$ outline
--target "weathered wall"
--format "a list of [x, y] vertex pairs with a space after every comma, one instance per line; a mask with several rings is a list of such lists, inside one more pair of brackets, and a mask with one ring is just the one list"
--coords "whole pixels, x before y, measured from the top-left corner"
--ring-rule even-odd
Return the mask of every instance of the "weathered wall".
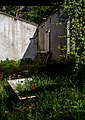
[[59, 18], [58, 11], [56, 13], [55, 12], [53, 16], [52, 14], [51, 21], [51, 50], [53, 58], [54, 59], [56, 59], [60, 56], [58, 55], [62, 55], [66, 53], [60, 49], [64, 46], [66, 46], [66, 36], [67, 32], [66, 27], [66, 23], [65, 22], [63, 23], [62, 24], [60, 20], [59, 22]]
[[[65, 45], [66, 45], [66, 37], [65, 37], [67, 33], [66, 27], [66, 23], [65, 22], [61, 24], [58, 23], [60, 23], [59, 19], [59, 15], [57, 10], [56, 12], [49, 17], [45, 22], [40, 25], [39, 30], [39, 41], [37, 41], [41, 43], [42, 43], [40, 47], [40, 44], [38, 43], [40, 48], [41, 46], [41, 49], [43, 45], [44, 47], [43, 51], [44, 50], [45, 50], [49, 48], [49, 50], [52, 54], [52, 58], [53, 60], [57, 60], [57, 58], [60, 57], [58, 56], [66, 53], [62, 51], [59, 49], [59, 45], [61, 47]], [[43, 40], [41, 38], [41, 36], [44, 36], [44, 43]], [[44, 32], [42, 32], [42, 29], [44, 29]], [[42, 26], [43, 24], [43, 28]]]
[[[34, 35], [36, 31], [37, 26], [35, 25], [37, 24], [33, 24], [26, 22], [22, 21], [24, 20], [14, 19], [15, 18], [4, 14], [2, 14], [0, 12], [0, 60], [4, 60], [8, 58], [9, 59], [13, 59], [15, 60], [22, 59], [28, 47], [30, 52], [28, 52], [25, 56], [26, 58], [31, 57], [29, 58], [34, 58], [35, 54], [36, 53], [31, 53], [30, 55], [31, 50], [33, 52], [35, 51], [30, 49], [33, 49], [31, 48], [35, 49], [33, 47], [35, 45], [33, 41], [30, 40], [30, 37], [31, 39]], [[29, 46], [31, 43], [32, 41], [32, 47], [30, 47], [29, 49]]]
[[[30, 43], [26, 50], [24, 54], [23, 59], [28, 58], [34, 59], [36, 57], [37, 51], [37, 30], [39, 29], [36, 29], [36, 31], [33, 37], [31, 38], [30, 39]], [[30, 58], [30, 56], [31, 56], [31, 57]]]

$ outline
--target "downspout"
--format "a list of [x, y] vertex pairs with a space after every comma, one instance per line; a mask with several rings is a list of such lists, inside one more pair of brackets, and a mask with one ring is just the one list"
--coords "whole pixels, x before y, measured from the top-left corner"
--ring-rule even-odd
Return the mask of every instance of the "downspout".
[[68, 20], [67, 23], [67, 53], [70, 52], [70, 20]]

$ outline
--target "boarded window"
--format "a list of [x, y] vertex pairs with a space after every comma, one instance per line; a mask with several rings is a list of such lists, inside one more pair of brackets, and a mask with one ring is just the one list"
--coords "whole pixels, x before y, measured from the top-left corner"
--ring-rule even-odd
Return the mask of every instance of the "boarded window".
[[44, 40], [44, 50], [48, 52], [49, 52], [50, 46], [50, 30], [49, 29], [45, 31]]
[[39, 32], [39, 36], [38, 45], [38, 49], [39, 51], [43, 51], [44, 49], [44, 25], [40, 27]]

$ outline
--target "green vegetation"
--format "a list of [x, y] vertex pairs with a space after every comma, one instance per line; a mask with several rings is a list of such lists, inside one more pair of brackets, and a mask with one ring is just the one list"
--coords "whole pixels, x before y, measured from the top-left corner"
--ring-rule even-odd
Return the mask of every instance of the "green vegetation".
[[4, 61], [0, 61], [0, 71], [2, 75], [2, 80], [4, 78], [8, 78], [10, 75], [15, 74], [16, 74], [16, 75], [20, 73], [17, 73], [21, 70], [19, 70], [20, 62], [21, 61], [9, 60], [8, 59]]
[[[42, 119], [47, 120], [63, 120], [61, 119], [68, 120], [73, 120], [71, 119], [78, 120], [84, 120], [85, 114], [85, 90], [84, 85], [83, 87], [83, 91], [80, 91], [79, 87], [81, 87], [79, 83], [78, 84], [78, 79], [75, 81], [73, 74], [73, 73], [68, 65], [70, 70], [67, 73], [70, 75], [65, 75], [65, 69], [63, 69], [62, 74], [52, 74], [52, 67], [51, 70], [51, 74], [45, 74], [41, 72], [39, 74], [39, 69], [38, 72], [38, 73], [33, 75], [31, 76], [33, 80], [33, 83], [31, 80], [30, 85], [28, 81], [27, 80], [23, 87], [19, 85], [17, 89], [24, 95], [36, 95], [36, 98], [27, 100], [22, 102], [18, 101], [16, 97], [11, 90], [8, 85], [6, 79], [3, 78], [1, 82], [0, 83], [0, 114], [1, 120], [12, 120], [10, 119], [17, 120], [39, 120], [37, 119], [44, 120]], [[14, 66], [16, 66], [16, 68], [20, 68], [22, 71], [23, 69], [22, 68], [25, 68], [28, 62], [29, 63], [28, 66], [32, 65], [33, 60], [32, 62], [30, 59], [28, 60], [13, 61], [7, 60], [0, 63], [3, 63], [1, 67], [2, 68], [7, 71], [10, 69], [11, 70], [13, 70]], [[58, 68], [54, 69], [60, 71], [60, 68], [57, 63]], [[30, 89], [28, 89], [28, 83]], [[61, 68], [63, 64], [62, 62], [61, 66]], [[36, 68], [37, 71], [38, 68]], [[49, 69], [48, 67], [47, 71]], [[54, 68], [55, 64], [53, 67]], [[45, 67], [44, 70], [46, 69]], [[31, 92], [28, 91], [30, 90]], [[35, 87], [34, 85], [35, 83]]]
[[[70, 34], [71, 47], [71, 51], [63, 58], [64, 62], [63, 60], [62, 67], [66, 60], [73, 58], [74, 64], [74, 69], [70, 71], [70, 65], [68, 70], [65, 75], [65, 69], [62, 70], [62, 72], [61, 71], [59, 67], [60, 66], [56, 66], [57, 71], [59, 74], [53, 74], [52, 71], [53, 69], [49, 67], [48, 68], [47, 70], [51, 69], [51, 73], [47, 74], [38, 74], [39, 70], [37, 67], [34, 72], [33, 69], [33, 61], [29, 60], [31, 62], [15, 61], [8, 61], [10, 60], [2, 61], [0, 62], [1, 70], [2, 74], [3, 73], [2, 81], [0, 81], [0, 119], [3, 120], [54, 120], [84, 120], [85, 118], [85, 29], [84, 25], [85, 23], [84, 19], [85, 13], [85, 12], [82, 0], [77, 1], [75, 0], [68, 0], [70, 1], [65, 0], [63, 5], [62, 5], [65, 10], [68, 17], [71, 21], [72, 25], [70, 26], [70, 30], [72, 34]], [[6, 80], [3, 79], [6, 78], [11, 74], [15, 74], [16, 71], [18, 71], [18, 74], [22, 74], [23, 69], [26, 68], [31, 71], [33, 80], [33, 85], [35, 82], [35, 87], [39, 86], [38, 87], [37, 91], [35, 93], [36, 97], [37, 98], [28, 100], [21, 102], [17, 101], [16, 97], [15, 96], [10, 90]], [[46, 7], [39, 7], [39, 9], [36, 8], [38, 7], [33, 7], [38, 11], [37, 14], [39, 14], [39, 13], [43, 15], [43, 9]], [[22, 88], [22, 92], [23, 91], [29, 90], [24, 85], [24, 88]], [[36, 22], [37, 20], [37, 16], [35, 13], [36, 20], [32, 15], [31, 20], [35, 19]], [[37, 75], [33, 73], [38, 70]], [[10, 14], [15, 14], [12, 10]], [[73, 46], [73, 45], [75, 44], [75, 50]], [[17, 89], [21, 90], [21, 87]], [[45, 10], [47, 11], [47, 6]], [[61, 76], [60, 73], [62, 73], [63, 74]], [[41, 21], [41, 17], [39, 20]], [[27, 82], [26, 85], [28, 84]]]
[[5, 12], [11, 15], [16, 16], [25, 20], [32, 21], [30, 22], [40, 23], [50, 15], [56, 8], [57, 7], [53, 5], [51, 6], [0, 6], [0, 10]]
[[[19, 119], [26, 120], [39, 120], [37, 119], [44, 120], [50, 120], [48, 119], [55, 120], [63, 120], [61, 119], [68, 120], [73, 120], [71, 119], [78, 120], [84, 120], [85, 114], [85, 98], [84, 100], [85, 95], [85, 91], [81, 92], [79, 90], [76, 86], [73, 86], [73, 84], [71, 84], [69, 79], [63, 76], [60, 76], [62, 77], [56, 75], [52, 80], [52, 78], [48, 79], [54, 82], [52, 83], [56, 82], [56, 87], [52, 89], [53, 88], [49, 86], [49, 89], [43, 91], [37, 92], [36, 93], [37, 98], [21, 102], [15, 102], [14, 99], [15, 96], [10, 94], [7, 88], [9, 88], [9, 87], [6, 82], [6, 80], [0, 82], [0, 114], [1, 120], [5, 120], [3, 119], [9, 120], [13, 119], [14, 120], [21, 120]], [[44, 82], [44, 76], [40, 77], [41, 76], [36, 76], [35, 79], [37, 79], [40, 81], [43, 79]], [[43, 82], [42, 85], [43, 87]], [[46, 79], [46, 76], [45, 77]]]
[[5, 77], [6, 79], [10, 77], [11, 79], [14, 78], [12, 79], [17, 78], [18, 78], [18, 75], [22, 77], [24, 77], [25, 73], [24, 75], [23, 70], [25, 70], [29, 68], [29, 65], [30, 67], [33, 61], [29, 58], [28, 59], [22, 60], [22, 59], [17, 61], [13, 60], [9, 60], [9, 59], [2, 61], [1, 59], [0, 64], [0, 78], [2, 81]]
[[80, 66], [85, 65], [85, 32], [84, 28], [85, 30], [85, 24], [84, 26], [85, 22], [85, 15], [84, 2], [83, 0], [79, 0], [78, 2], [75, 0], [68, 0], [70, 1], [65, 1], [63, 5], [64, 9], [65, 10], [69, 20], [70, 20], [71, 23], [69, 24], [71, 24], [68, 29], [70, 30], [70, 33], [68, 37], [70, 38], [70, 52], [66, 54], [68, 55], [66, 57], [70, 56], [71, 58], [73, 57], [75, 61], [75, 69], [79, 69], [79, 67], [82, 67]]

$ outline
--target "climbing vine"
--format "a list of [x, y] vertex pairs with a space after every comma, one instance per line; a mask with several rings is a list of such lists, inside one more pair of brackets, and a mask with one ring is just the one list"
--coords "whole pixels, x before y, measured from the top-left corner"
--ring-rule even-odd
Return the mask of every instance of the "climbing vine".
[[[65, 0], [63, 6], [66, 13], [68, 17], [68, 20], [70, 20], [70, 25], [69, 27], [70, 33], [69, 37], [70, 41], [70, 51], [66, 54], [66, 58], [68, 58], [68, 56], [70, 56], [69, 58], [74, 59], [75, 64], [74, 67], [74, 71], [73, 71], [75, 76], [79, 76], [79, 73], [81, 76], [83, 81], [84, 79], [84, 75], [85, 69], [84, 71], [85, 59], [85, 4], [83, 0], [77, 0], [79, 1], [73, 0]], [[82, 74], [80, 74], [81, 72]], [[79, 77], [78, 79], [80, 79]]]
[[78, 2], [75, 0], [68, 0], [70, 1], [65, 0], [64, 3], [63, 7], [64, 7], [65, 10], [68, 17], [68, 20], [70, 20], [70, 29], [69, 27], [70, 31], [70, 37], [69, 35], [70, 39], [70, 52], [68, 54], [74, 55], [75, 59], [76, 57], [76, 62], [79, 63], [85, 64], [84, 58], [85, 50], [85, 23], [84, 19], [85, 21], [85, 17], [84, 2], [83, 4], [82, 0], [79, 0]]

